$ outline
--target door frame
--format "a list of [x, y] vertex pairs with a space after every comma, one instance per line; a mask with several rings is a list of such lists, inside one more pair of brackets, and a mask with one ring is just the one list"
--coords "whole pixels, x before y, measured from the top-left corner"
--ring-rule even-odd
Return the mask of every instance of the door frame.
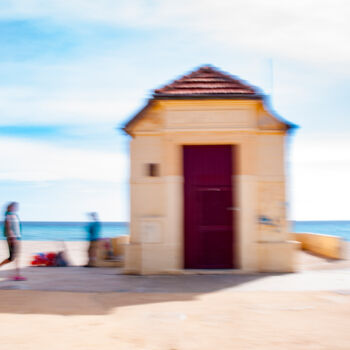
[[238, 178], [239, 172], [239, 153], [240, 144], [230, 143], [196, 143], [194, 144], [183, 144], [179, 145], [181, 148], [181, 158], [183, 182], [182, 191], [182, 196], [183, 234], [182, 243], [183, 269], [192, 269], [185, 267], [186, 231], [185, 199], [185, 185], [184, 162], [184, 150], [185, 146], [225, 146], [223, 145], [231, 146], [232, 165], [231, 180], [232, 202], [232, 206], [234, 209], [232, 213], [232, 269], [239, 269], [241, 266], [240, 262], [241, 258], [241, 252], [239, 230], [241, 217], [240, 216], [240, 210], [239, 199], [240, 191]]

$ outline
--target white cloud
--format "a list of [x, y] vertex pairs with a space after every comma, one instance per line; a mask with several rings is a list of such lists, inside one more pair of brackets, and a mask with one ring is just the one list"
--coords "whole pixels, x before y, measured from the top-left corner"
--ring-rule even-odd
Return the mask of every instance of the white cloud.
[[350, 163], [340, 164], [326, 163], [326, 162], [317, 166], [312, 164], [303, 164], [297, 163], [293, 165], [291, 194], [292, 204], [293, 202], [291, 217], [297, 220], [350, 220], [349, 208], [350, 186], [349, 187], [350, 169]]
[[290, 194], [293, 205], [291, 215], [293, 219], [300, 220], [343, 220], [350, 219], [348, 200], [350, 196], [350, 188], [349, 184], [350, 174], [350, 140], [341, 134], [335, 135], [328, 134], [316, 137], [302, 138], [293, 144], [293, 150], [291, 164], [291, 181]]
[[[293, 1], [267, 0], [221, 1], [203, 0], [154, 1], [76, 0], [67, 1], [57, 0], [3, 0], [0, 4], [0, 19], [43, 19], [80, 31], [80, 24], [104, 24], [118, 28], [151, 30], [168, 35], [171, 52], [171, 36], [176, 33], [179, 43], [184, 38], [193, 38], [195, 46], [204, 47], [203, 56], [217, 51], [230, 58], [243, 52], [250, 57], [260, 56], [298, 60], [303, 70], [286, 64], [277, 72], [274, 99], [287, 110], [301, 102], [306, 106], [310, 97], [318, 91], [320, 86], [327, 86], [330, 76], [339, 71], [343, 78], [350, 75], [350, 47], [347, 36], [350, 31], [349, 16], [350, 4], [347, 0]], [[138, 99], [144, 97], [147, 90], [153, 87], [158, 78], [154, 78], [163, 67], [152, 68], [152, 55], [157, 47], [163, 53], [165, 44], [155, 37], [155, 42], [148, 52], [147, 41], [144, 47], [117, 51], [109, 47], [107, 52], [102, 50], [62, 65], [32, 61], [22, 70], [35, 76], [27, 86], [22, 86], [22, 80], [17, 87], [6, 86], [4, 79], [0, 91], [0, 111], [2, 124], [31, 123], [77, 124], [96, 123], [124, 120], [143, 103]], [[350, 175], [349, 141], [336, 135], [323, 135], [318, 139], [296, 138], [292, 158], [292, 217], [298, 219], [349, 219], [348, 200], [350, 193], [348, 184]], [[12, 139], [2, 139], [0, 143], [0, 163], [6, 171], [0, 171], [0, 180], [37, 181], [49, 181], [69, 179], [122, 182], [127, 180], [127, 155], [109, 152], [90, 152], [56, 147], [43, 143], [26, 142]], [[176, 60], [182, 53], [176, 52], [173, 61], [163, 63], [166, 68], [161, 74], [172, 70]], [[11, 72], [17, 72], [19, 66], [23, 67], [26, 63], [18, 62], [13, 64]], [[302, 117], [316, 120], [319, 116], [306, 113]], [[332, 100], [319, 101], [330, 106]], [[137, 52], [139, 61], [131, 61]], [[194, 62], [189, 60], [189, 67], [200, 62]], [[333, 119], [339, 118], [339, 113], [334, 113]], [[236, 72], [235, 68], [232, 62], [232, 72]], [[311, 64], [313, 69], [302, 63]], [[255, 67], [245, 69], [254, 71]]]
[[100, 89], [95, 89], [81, 86], [81, 89], [57, 88], [58, 89], [46, 91], [45, 88], [20, 88], [4, 87], [0, 88], [0, 110], [2, 115], [1, 120], [2, 125], [10, 125], [22, 123], [29, 124], [37, 123], [46, 124], [65, 124], [95, 124], [99, 123], [110, 122], [117, 123], [121, 121], [125, 121], [135, 111], [135, 107], [140, 107], [140, 96], [125, 96], [121, 97], [116, 90]]
[[350, 26], [348, 19], [350, 12], [350, 3], [345, 0], [325, 0], [321, 1], [305, 0], [301, 2], [273, 0], [249, 0], [241, 1], [223, 0], [216, 2], [209, 0], [178, 0], [144, 1], [84, 0], [75, 0], [69, 1], [53, 0], [45, 2], [37, 0], [17, 0], [8, 2], [9, 6], [2, 13], [2, 17], [21, 17], [48, 18], [54, 21], [63, 22], [67, 25], [78, 25], [78, 21], [103, 23], [113, 26], [131, 28], [140, 28], [162, 30], [169, 28], [174, 29], [179, 33], [196, 33], [201, 36], [202, 40], [219, 43], [223, 46], [235, 49], [240, 48], [270, 56], [283, 57], [319, 64], [338, 65], [332, 68], [347, 73], [344, 68], [349, 67], [350, 55], [350, 47], [347, 43]]
[[128, 160], [127, 155], [118, 153], [108, 152], [87, 151], [69, 148], [57, 147], [41, 142], [32, 142], [8, 138], [2, 138], [0, 141], [0, 164], [4, 165], [0, 171], [0, 180], [27, 181], [34, 181], [39, 182], [64, 180], [100, 181], [120, 183], [127, 183], [128, 171]]
[[292, 158], [293, 162], [309, 164], [328, 164], [332, 162], [344, 164], [345, 163], [350, 163], [350, 140], [346, 134], [340, 132], [336, 134], [326, 133], [311, 136], [305, 135], [296, 138], [292, 148]]
[[[141, 108], [148, 86], [145, 79], [149, 73], [137, 72], [140, 67], [131, 69], [126, 61], [117, 57], [104, 58], [100, 56], [85, 58], [78, 61], [74, 60], [61, 64], [32, 62], [28, 63], [6, 64], [1, 68], [5, 71], [10, 72], [12, 76], [16, 76], [16, 71], [20, 68], [30, 73], [16, 84], [3, 82], [0, 88], [0, 104], [1, 124], [39, 123], [44, 124], [94, 124], [108, 122], [118, 123], [130, 117], [136, 108]], [[24, 83], [28, 79], [30, 83]]]
[[[176, 30], [180, 36], [196, 36], [199, 45], [204, 43], [214, 51], [219, 47], [224, 47], [228, 56], [243, 50], [265, 56], [290, 58], [314, 64], [326, 64], [333, 74], [337, 70], [349, 75], [350, 69], [350, 50], [346, 35], [350, 30], [349, 22], [344, 18], [349, 6], [347, 2], [340, 0], [315, 2], [310, 0], [301, 2], [266, 0], [227, 1], [213, 2], [208, 0], [196, 1], [121, 1], [105, 0], [97, 1], [83, 0], [61, 1], [18, 0], [7, 1], [0, 14], [1, 18], [44, 18], [77, 29], [82, 21], [88, 23], [102, 23], [117, 27], [151, 29], [166, 33], [167, 29]], [[26, 88], [21, 80], [16, 87], [3, 85], [0, 89], [1, 124], [31, 123], [78, 124], [125, 121], [136, 109], [141, 107], [149, 89], [158, 85], [157, 75], [159, 68], [145, 69], [144, 63], [131, 61], [136, 51], [127, 47], [125, 51], [109, 47], [107, 52], [94, 52], [92, 56], [79, 57], [65, 64], [51, 64], [33, 61], [29, 63], [6, 64], [14, 77], [19, 66], [26, 72], [33, 72], [32, 81]], [[309, 70], [288, 73], [288, 65], [279, 71], [276, 67], [275, 97], [288, 103], [296, 97], [306, 99], [317, 84], [327, 85], [328, 74], [318, 75], [320, 70], [313, 70], [308, 80]], [[138, 48], [152, 63], [147, 47]], [[247, 77], [255, 78], [257, 74], [251, 74], [254, 67], [247, 70]], [[190, 60], [188, 68], [198, 63]], [[172, 74], [165, 79], [172, 79]], [[279, 83], [284, 76], [283, 84]], [[306, 89], [305, 80], [309, 83]], [[177, 71], [170, 74], [182, 73]], [[293, 74], [294, 80], [289, 79]]]

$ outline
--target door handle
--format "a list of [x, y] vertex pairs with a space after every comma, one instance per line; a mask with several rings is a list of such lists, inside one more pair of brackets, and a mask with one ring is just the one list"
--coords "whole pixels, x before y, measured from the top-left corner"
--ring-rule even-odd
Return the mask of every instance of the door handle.
[[238, 211], [241, 209], [237, 207], [228, 207], [225, 209], [232, 211]]

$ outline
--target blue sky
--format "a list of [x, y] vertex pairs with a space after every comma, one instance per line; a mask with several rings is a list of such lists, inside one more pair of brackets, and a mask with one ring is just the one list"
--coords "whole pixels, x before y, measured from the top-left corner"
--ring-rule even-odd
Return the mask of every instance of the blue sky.
[[240, 77], [270, 93], [274, 109], [283, 117], [301, 127], [291, 139], [288, 155], [290, 211], [291, 219], [350, 219], [347, 200], [350, 196], [350, 143], [349, 134], [350, 48], [348, 42], [350, 6], [346, 0], [302, 1], [251, 0], [243, 1], [221, 0], [217, 2], [205, 0], [151, 1], [77, 0], [2, 0], [0, 4], [0, 161], [0, 203], [15, 200], [21, 203], [21, 218], [25, 220], [84, 220], [86, 211], [97, 210], [102, 219], [111, 221], [128, 220], [128, 138], [117, 129], [143, 105], [152, 90], [202, 64], [211, 64]]

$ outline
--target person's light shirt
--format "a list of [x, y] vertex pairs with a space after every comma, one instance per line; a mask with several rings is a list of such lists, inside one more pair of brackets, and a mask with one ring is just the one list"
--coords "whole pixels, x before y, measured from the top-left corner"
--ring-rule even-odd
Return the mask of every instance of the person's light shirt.
[[20, 223], [17, 215], [13, 213], [9, 212], [6, 216], [6, 219], [9, 223], [11, 234], [11, 236], [13, 236], [18, 239], [21, 238], [20, 225]]

